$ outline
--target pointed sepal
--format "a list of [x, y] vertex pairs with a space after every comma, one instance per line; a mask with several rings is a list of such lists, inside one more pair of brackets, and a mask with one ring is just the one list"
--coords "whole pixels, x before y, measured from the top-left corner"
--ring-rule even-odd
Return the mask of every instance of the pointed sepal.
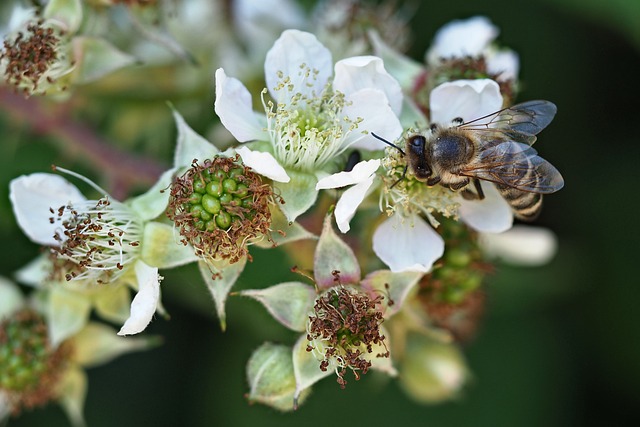
[[242, 291], [240, 295], [250, 297], [262, 303], [272, 316], [282, 324], [293, 331], [304, 332], [309, 319], [309, 313], [312, 312], [316, 294], [315, 290], [309, 285], [299, 282], [286, 282], [263, 289]]

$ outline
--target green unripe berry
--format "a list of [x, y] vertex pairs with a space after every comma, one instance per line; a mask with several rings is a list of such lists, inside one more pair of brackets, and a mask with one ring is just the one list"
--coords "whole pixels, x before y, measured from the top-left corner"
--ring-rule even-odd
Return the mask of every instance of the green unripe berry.
[[189, 203], [193, 204], [194, 205], [199, 204], [202, 198], [202, 194], [195, 192], [191, 194], [191, 195], [189, 198]]
[[225, 205], [231, 202], [233, 198], [232, 194], [228, 193], [224, 193], [219, 199], [221, 203]]
[[231, 179], [225, 179], [223, 182], [223, 187], [225, 192], [230, 193], [236, 192], [235, 191], [237, 187], [237, 183], [235, 180]]
[[221, 196], [223, 192], [223, 186], [222, 186], [220, 181], [216, 180], [214, 180], [209, 182], [206, 186], [206, 191], [209, 195], [217, 197]]
[[202, 198], [202, 206], [207, 213], [214, 214], [218, 214], [221, 209], [221, 203], [219, 199], [209, 194], [205, 194]]
[[204, 194], [206, 190], [206, 185], [202, 180], [198, 179], [197, 179], [193, 181], [193, 190], [198, 193]]
[[243, 185], [242, 183], [237, 185], [236, 193], [235, 193], [238, 197], [242, 198], [248, 195], [248, 188], [244, 183]]
[[231, 215], [225, 211], [222, 211], [217, 215], [215, 220], [217, 225], [222, 229], [227, 229], [231, 224]]

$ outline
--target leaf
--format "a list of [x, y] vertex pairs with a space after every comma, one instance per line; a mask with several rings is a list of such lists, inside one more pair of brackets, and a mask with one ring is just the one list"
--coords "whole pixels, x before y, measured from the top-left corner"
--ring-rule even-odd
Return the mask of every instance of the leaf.
[[332, 273], [335, 271], [339, 271], [340, 284], [356, 284], [360, 281], [361, 273], [359, 265], [354, 253], [349, 246], [336, 235], [331, 224], [331, 215], [327, 215], [324, 222], [322, 232], [316, 248], [314, 263], [314, 274], [317, 286], [321, 288], [329, 288], [336, 285], [335, 277]]
[[226, 330], [226, 321], [225, 306], [226, 300], [231, 289], [244, 269], [248, 258], [244, 257], [235, 263], [230, 264], [225, 260], [219, 260], [199, 261], [199, 267], [200, 271], [213, 298], [218, 316], [220, 320], [222, 330]]
[[309, 314], [312, 310], [316, 296], [315, 290], [308, 285], [300, 282], [286, 282], [263, 289], [241, 291], [241, 295], [253, 298], [262, 303], [273, 317], [286, 327], [295, 331], [302, 332], [306, 330]]

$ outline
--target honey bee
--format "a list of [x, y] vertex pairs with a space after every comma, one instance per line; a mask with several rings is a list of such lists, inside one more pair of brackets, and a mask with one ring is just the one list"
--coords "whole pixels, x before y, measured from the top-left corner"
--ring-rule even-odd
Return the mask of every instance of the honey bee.
[[[424, 182], [429, 186], [442, 185], [454, 191], [461, 191], [464, 198], [471, 199], [485, 199], [479, 180], [492, 181], [504, 199], [508, 202], [517, 218], [529, 221], [535, 219], [540, 212], [543, 194], [548, 194], [560, 190], [564, 184], [562, 176], [554, 166], [539, 156], [531, 146], [537, 140], [536, 136], [552, 121], [558, 109], [552, 102], [541, 100], [525, 102], [467, 122], [459, 118], [454, 119], [450, 125], [432, 124], [425, 135], [418, 133], [406, 138], [405, 151], [372, 133], [378, 139], [398, 149], [408, 159], [402, 179], [409, 168], [417, 180]], [[475, 191], [470, 190], [472, 183]]]

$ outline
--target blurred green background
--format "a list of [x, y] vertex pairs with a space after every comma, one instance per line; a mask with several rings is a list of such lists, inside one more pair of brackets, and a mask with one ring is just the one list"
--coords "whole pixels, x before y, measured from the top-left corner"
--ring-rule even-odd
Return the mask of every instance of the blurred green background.
[[[490, 283], [487, 315], [477, 338], [464, 349], [474, 376], [461, 399], [438, 406], [423, 406], [410, 401], [393, 381], [371, 374], [341, 390], [332, 379], [320, 382], [305, 405], [297, 413], [283, 414], [259, 405], [249, 406], [243, 396], [247, 389], [244, 366], [253, 349], [265, 340], [290, 343], [296, 335], [282, 330], [256, 302], [233, 297], [228, 304], [228, 331], [221, 333], [201, 279], [191, 267], [166, 272], [162, 288], [171, 320], [155, 319], [145, 333], [164, 336], [164, 345], [149, 352], [124, 356], [111, 364], [89, 370], [89, 392], [85, 408], [86, 419], [91, 427], [148, 425], [231, 426], [257, 425], [266, 426], [386, 425], [425, 426], [606, 426], [640, 425], [640, 333], [640, 274], [636, 272], [639, 236], [637, 224], [640, 144], [636, 125], [640, 119], [640, 2], [633, 0], [549, 0], [533, 2], [490, 0], [479, 2], [452, 0], [445, 2], [413, 2], [418, 8], [411, 22], [413, 35], [412, 56], [420, 60], [437, 29], [450, 20], [483, 14], [501, 29], [500, 43], [520, 53], [522, 90], [517, 100], [548, 99], [558, 104], [558, 116], [540, 138], [538, 150], [563, 173], [567, 186], [560, 192], [548, 198], [539, 222], [559, 235], [559, 254], [548, 266], [537, 268], [500, 267]], [[35, 134], [28, 124], [10, 118], [10, 106], [3, 105], [0, 122], [3, 137], [0, 151], [0, 239], [3, 243], [0, 274], [7, 276], [30, 260], [39, 250], [18, 230], [8, 201], [8, 181], [19, 174], [47, 170], [55, 162], [97, 177], [100, 173], [82, 162], [82, 155], [69, 159], [46, 136]], [[280, 253], [253, 250], [254, 260], [238, 287], [274, 284], [289, 277], [288, 272], [272, 271], [270, 261]], [[61, 408], [52, 405], [9, 422], [11, 426], [68, 426]], [[213, 87], [202, 98], [199, 114], [212, 120]], [[155, 158], [169, 165], [172, 149], [154, 151]], [[153, 147], [153, 141], [133, 141], [133, 148]], [[105, 118], [96, 118], [94, 125], [99, 126]]]

